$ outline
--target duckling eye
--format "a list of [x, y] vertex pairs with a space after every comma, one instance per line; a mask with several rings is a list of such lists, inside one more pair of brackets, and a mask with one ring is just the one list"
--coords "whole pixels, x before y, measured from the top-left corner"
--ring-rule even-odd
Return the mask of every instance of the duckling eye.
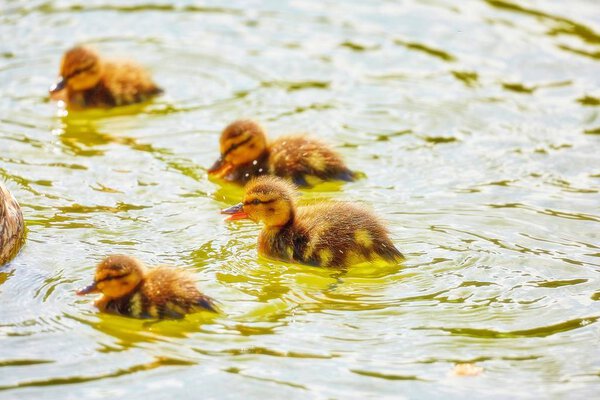
[[94, 66], [93, 64], [77, 68], [65, 77], [67, 78], [71, 78], [84, 72], [86, 72], [92, 69]]
[[255, 199], [253, 200], [252, 200], [251, 204], [253, 205], [257, 205], [261, 203], [259, 199]]

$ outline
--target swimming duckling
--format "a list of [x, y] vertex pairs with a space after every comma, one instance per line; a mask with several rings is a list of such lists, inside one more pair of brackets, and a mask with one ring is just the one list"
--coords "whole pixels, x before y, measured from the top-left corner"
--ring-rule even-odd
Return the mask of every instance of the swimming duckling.
[[263, 222], [264, 226], [258, 238], [259, 253], [271, 258], [316, 266], [342, 268], [368, 261], [383, 261], [387, 263], [397, 263], [405, 259], [388, 237], [388, 231], [376, 216], [361, 206], [345, 202], [324, 202], [303, 206], [296, 206], [295, 201], [296, 191], [293, 185], [277, 177], [264, 176], [256, 178], [247, 184], [243, 202], [221, 212], [230, 215], [229, 220], [248, 218], [256, 222]]
[[264, 130], [257, 122], [250, 120], [237, 120], [226, 127], [223, 131], [220, 138], [220, 148], [221, 156], [208, 171], [210, 175], [233, 182], [244, 184], [256, 176], [265, 175], [274, 175], [290, 179], [298, 186], [309, 186], [306, 177], [312, 176], [325, 180], [334, 180], [353, 181], [356, 177], [355, 173], [348, 169], [340, 155], [320, 140], [302, 135], [293, 135], [281, 137], [268, 144]]
[[25, 241], [25, 228], [23, 216], [20, 206], [16, 200], [4, 185], [0, 181], [0, 267], [8, 262], [19, 252]]
[[130, 61], [121, 61], [105, 60], [94, 50], [88, 47], [78, 46], [67, 51], [63, 57], [60, 70], [60, 80], [50, 88], [51, 98], [55, 100], [64, 100], [68, 109], [81, 109], [97, 107], [106, 108], [143, 102], [158, 94], [162, 93], [162, 89], [155, 85], [150, 76], [140, 65]]
[[142, 262], [133, 257], [125, 255], [110, 255], [98, 264], [93, 283], [77, 292], [78, 296], [93, 293], [100, 293], [104, 295], [94, 303], [100, 310], [140, 318], [182, 318], [185, 314], [205, 310], [217, 312], [213, 300], [199, 292], [191, 278], [183, 271], [168, 267], [158, 267], [147, 269]]

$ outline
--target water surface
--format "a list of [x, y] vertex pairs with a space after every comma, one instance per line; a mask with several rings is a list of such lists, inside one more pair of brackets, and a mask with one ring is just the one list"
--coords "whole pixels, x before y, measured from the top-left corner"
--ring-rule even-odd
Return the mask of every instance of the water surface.
[[[504, 0], [430, 1], [178, 1], [4, 1], [0, 7], [0, 176], [22, 204], [29, 229], [28, 243], [17, 259], [0, 271], [0, 398], [30, 399], [155, 398], [392, 398], [561, 398], [592, 397], [600, 390], [600, 135], [600, 8], [595, 0], [513, 2]], [[334, 143], [350, 165], [368, 177], [353, 183], [318, 185], [303, 198], [338, 198], [368, 204], [388, 221], [394, 242], [409, 258], [403, 266], [386, 270], [353, 270], [347, 273], [276, 263], [256, 257], [257, 225], [224, 223], [217, 210], [240, 200], [241, 189], [208, 181], [206, 170], [217, 156], [219, 130], [240, 115], [260, 119], [272, 135], [308, 131]], [[147, 322], [96, 313], [90, 298], [78, 298], [73, 292], [90, 281], [96, 261], [112, 252], [131, 252], [150, 264], [167, 263], [189, 268], [202, 290], [220, 301], [224, 314], [216, 318], [200, 314], [181, 321]], [[64, 50], [77, 42], [91, 43], [106, 54], [132, 57], [147, 65], [168, 94], [151, 104], [122, 110], [62, 115], [46, 96]], [[456, 363], [474, 363], [485, 370], [477, 378], [450, 375]]]

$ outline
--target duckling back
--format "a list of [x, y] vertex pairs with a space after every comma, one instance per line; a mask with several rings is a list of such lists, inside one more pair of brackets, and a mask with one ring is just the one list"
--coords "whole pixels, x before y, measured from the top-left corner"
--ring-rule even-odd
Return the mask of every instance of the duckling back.
[[216, 306], [210, 297], [203, 295], [197, 288], [193, 280], [184, 272], [168, 267], [156, 267], [149, 270], [146, 276], [135, 291], [123, 298], [111, 300], [107, 305], [106, 310], [138, 318], [155, 318], [159, 319], [168, 318], [181, 318], [186, 314], [204, 310], [217, 312]]
[[308, 234], [308, 241], [302, 256], [307, 263], [327, 267], [345, 267], [367, 261], [382, 261], [396, 263], [402, 261], [404, 257], [391, 241], [387, 230], [381, 221], [371, 212], [362, 206], [350, 203], [338, 202], [328, 202], [299, 207], [296, 217]]
[[25, 228], [23, 216], [20, 206], [16, 200], [4, 185], [0, 181], [0, 266], [11, 260], [18, 252], [24, 244], [25, 234]]
[[269, 163], [272, 174], [282, 177], [291, 178], [298, 186], [307, 186], [308, 184], [306, 180], [307, 176], [315, 176], [323, 180], [340, 180], [351, 181], [355, 179], [355, 174], [347, 168], [341, 156], [332, 149], [325, 143], [317, 139], [306, 137], [302, 135], [283, 136], [272, 142], [269, 148]]
[[338, 268], [343, 268], [364, 262], [371, 262], [382, 261], [388, 263], [398, 263], [405, 259], [389, 238], [387, 230], [375, 215], [363, 207], [354, 204], [341, 202], [326, 202], [298, 207], [293, 222], [280, 228], [272, 229], [264, 228], [259, 237], [259, 251], [269, 256], [287, 261], [298, 262], [315, 266]]
[[118, 62], [107, 62], [105, 66], [105, 72], [102, 78], [101, 82], [108, 90], [112, 95], [116, 106], [136, 103], [145, 101], [158, 94], [163, 92], [152, 80], [149, 73], [142, 67], [136, 63], [129, 61], [124, 61]]

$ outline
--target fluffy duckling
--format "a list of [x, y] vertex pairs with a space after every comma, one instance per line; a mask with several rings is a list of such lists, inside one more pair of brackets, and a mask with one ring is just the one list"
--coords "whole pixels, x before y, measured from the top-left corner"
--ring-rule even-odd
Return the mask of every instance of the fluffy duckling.
[[100, 293], [104, 295], [94, 303], [100, 310], [140, 318], [181, 318], [186, 314], [204, 310], [217, 312], [213, 300], [199, 292], [191, 278], [183, 271], [168, 267], [158, 267], [147, 269], [142, 262], [133, 257], [125, 255], [110, 255], [98, 264], [93, 283], [77, 292], [78, 296], [93, 293]]
[[25, 228], [23, 216], [20, 206], [16, 200], [4, 185], [0, 181], [0, 267], [11, 260], [19, 251], [23, 245], [25, 240]]
[[389, 239], [387, 230], [379, 219], [369, 211], [360, 206], [344, 202], [325, 202], [304, 206], [296, 206], [295, 201], [296, 190], [293, 185], [277, 177], [264, 176], [256, 178], [248, 183], [242, 203], [221, 211], [230, 215], [229, 220], [248, 218], [255, 222], [262, 222], [264, 226], [258, 238], [259, 253], [271, 258], [317, 266], [337, 268], [343, 268], [366, 261], [384, 261], [388, 263], [397, 263], [405, 259]]
[[237, 120], [226, 127], [223, 131], [220, 138], [220, 157], [209, 170], [209, 174], [233, 182], [244, 184], [256, 176], [265, 175], [274, 175], [290, 179], [298, 186], [309, 186], [306, 180], [307, 176], [313, 176], [325, 180], [338, 180], [351, 181], [355, 179], [355, 173], [348, 169], [340, 155], [320, 140], [302, 135], [293, 135], [281, 137], [267, 144], [265, 131], [257, 122], [250, 120]]
[[130, 61], [121, 61], [105, 60], [94, 50], [88, 47], [78, 46], [67, 51], [63, 57], [60, 70], [60, 80], [50, 88], [51, 98], [55, 100], [64, 100], [68, 109], [81, 109], [98, 107], [105, 108], [143, 102], [158, 94], [162, 93], [162, 89], [153, 82], [148, 72], [139, 65]]

